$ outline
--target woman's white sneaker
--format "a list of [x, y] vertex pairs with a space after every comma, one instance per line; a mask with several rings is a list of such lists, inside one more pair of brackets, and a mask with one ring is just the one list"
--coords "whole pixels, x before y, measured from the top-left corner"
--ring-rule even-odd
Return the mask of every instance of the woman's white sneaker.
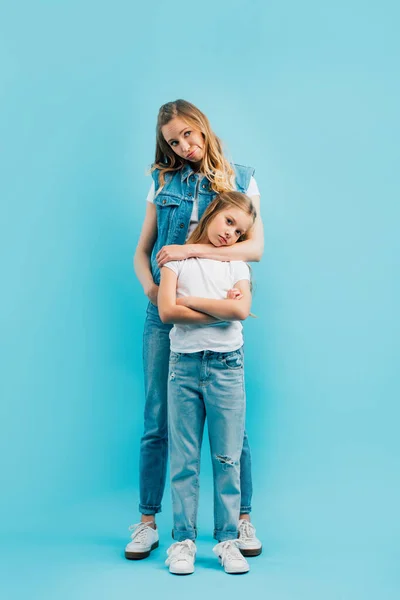
[[238, 528], [239, 535], [238, 539], [239, 543], [238, 547], [244, 556], [258, 556], [262, 551], [262, 545], [261, 541], [257, 538], [255, 534], [256, 532], [255, 528], [251, 522], [247, 520], [240, 520]]
[[218, 543], [213, 549], [213, 551], [218, 558], [226, 573], [231, 574], [239, 574], [248, 572], [250, 568], [249, 564], [240, 551], [238, 545], [239, 540], [235, 539], [236, 540], [230, 540]]
[[133, 532], [131, 536], [132, 541], [128, 543], [125, 549], [125, 558], [133, 560], [139, 560], [148, 557], [153, 549], [157, 548], [159, 545], [159, 539], [158, 530], [153, 528], [146, 523], [139, 523], [129, 527], [129, 530]]
[[197, 551], [195, 543], [192, 540], [188, 539], [181, 542], [177, 542], [171, 545], [167, 551], [168, 558], [166, 559], [165, 564], [169, 567], [169, 571], [174, 574], [183, 575], [192, 574], [194, 571], [194, 564], [196, 552]]

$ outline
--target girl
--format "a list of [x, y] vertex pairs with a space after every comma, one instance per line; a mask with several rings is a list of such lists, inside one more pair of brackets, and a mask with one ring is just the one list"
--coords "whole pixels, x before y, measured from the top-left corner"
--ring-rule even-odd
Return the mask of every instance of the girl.
[[[232, 260], [259, 261], [263, 250], [263, 228], [259, 215], [246, 240], [232, 246], [226, 245], [217, 247], [209, 243], [185, 244], [206, 209], [217, 193], [234, 190], [247, 193], [259, 214], [259, 193], [252, 168], [229, 163], [223, 154], [220, 140], [213, 132], [206, 116], [195, 106], [181, 99], [161, 106], [157, 120], [155, 161], [152, 168], [153, 182], [149, 191], [146, 214], [134, 259], [135, 272], [149, 300], [143, 338], [143, 354], [146, 398], [144, 420], [144, 430], [140, 450], [140, 502], [141, 522], [133, 526], [132, 541], [126, 546], [125, 557], [131, 559], [145, 558], [158, 544], [158, 533], [155, 523], [155, 514], [161, 511], [161, 503], [165, 484], [168, 440], [167, 417], [167, 384], [170, 347], [169, 334], [172, 325], [162, 323], [158, 315], [157, 301], [160, 269], [167, 261], [184, 259], [190, 257], [201, 257], [221, 261]], [[249, 521], [252, 491], [250, 447], [245, 432], [241, 460], [241, 516], [240, 537], [243, 553], [259, 554], [262, 546], [255, 537], [252, 525]]]
[[[158, 301], [159, 312], [162, 322], [175, 324], [170, 333], [171, 346], [168, 388], [168, 415], [171, 483], [174, 519], [173, 537], [176, 541], [169, 549], [166, 563], [173, 574], [188, 574], [194, 571], [196, 527], [199, 487], [200, 457], [204, 423], [207, 416], [214, 480], [214, 537], [219, 541], [214, 550], [227, 573], [245, 573], [250, 567], [238, 547], [238, 531], [240, 508], [240, 460], [243, 444], [245, 416], [242, 321], [249, 315], [251, 300], [248, 266], [243, 261], [224, 262], [201, 258], [190, 258], [185, 260], [168, 262], [162, 269]], [[219, 194], [208, 207], [188, 243], [209, 243], [216, 247], [230, 246], [245, 239], [256, 218], [256, 213], [249, 197], [237, 192]]]

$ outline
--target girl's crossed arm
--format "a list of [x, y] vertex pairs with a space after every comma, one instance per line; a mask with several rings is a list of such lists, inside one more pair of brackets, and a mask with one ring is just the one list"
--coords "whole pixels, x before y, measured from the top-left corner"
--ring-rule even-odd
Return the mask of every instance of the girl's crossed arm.
[[161, 278], [158, 295], [158, 306], [160, 318], [163, 323], [182, 324], [208, 324], [217, 322], [219, 319], [204, 313], [205, 311], [200, 312], [195, 309], [177, 303], [176, 293], [177, 279], [177, 274], [167, 267], [162, 267], [161, 272]]
[[197, 297], [184, 297], [177, 300], [180, 305], [194, 310], [203, 312], [220, 320], [229, 321], [244, 320], [250, 315], [251, 301], [250, 283], [246, 278], [237, 282], [234, 287], [240, 290], [241, 294], [240, 299], [213, 299]]

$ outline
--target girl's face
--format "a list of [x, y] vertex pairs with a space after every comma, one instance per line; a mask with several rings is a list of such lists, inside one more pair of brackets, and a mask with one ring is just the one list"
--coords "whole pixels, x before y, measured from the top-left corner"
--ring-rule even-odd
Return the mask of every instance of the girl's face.
[[244, 234], [253, 225], [253, 218], [242, 210], [236, 207], [232, 207], [219, 212], [212, 220], [209, 225], [207, 231], [208, 238], [210, 243], [217, 247], [224, 246], [230, 246], [237, 242], [240, 236]]
[[180, 117], [175, 117], [160, 129], [166, 142], [179, 157], [190, 162], [195, 163], [200, 162], [204, 155], [204, 139], [202, 133], [192, 127]]

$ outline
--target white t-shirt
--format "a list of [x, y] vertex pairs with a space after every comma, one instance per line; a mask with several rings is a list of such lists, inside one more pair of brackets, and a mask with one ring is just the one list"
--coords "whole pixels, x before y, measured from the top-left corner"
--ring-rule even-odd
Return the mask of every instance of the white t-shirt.
[[[241, 280], [250, 280], [250, 273], [248, 265], [242, 261], [228, 261], [224, 262], [205, 258], [191, 258], [180, 261], [167, 262], [164, 266], [172, 270], [177, 276], [177, 297], [192, 296], [215, 299], [226, 299], [228, 290], [232, 288]], [[209, 325], [203, 324], [175, 324], [170, 332], [171, 350], [175, 352], [191, 353], [206, 350], [218, 352], [228, 352], [236, 350], [243, 345], [242, 325], [240, 321], [223, 321]]]
[[[193, 207], [190, 220], [188, 231], [186, 238], [187, 240], [191, 234], [196, 227], [199, 221], [198, 216], [198, 198], [194, 198], [193, 203]], [[255, 177], [251, 176], [249, 185], [246, 194], [250, 197], [256, 195], [260, 195], [259, 189]], [[146, 199], [148, 203], [149, 202], [153, 204], [155, 196], [155, 185], [153, 180]]]

